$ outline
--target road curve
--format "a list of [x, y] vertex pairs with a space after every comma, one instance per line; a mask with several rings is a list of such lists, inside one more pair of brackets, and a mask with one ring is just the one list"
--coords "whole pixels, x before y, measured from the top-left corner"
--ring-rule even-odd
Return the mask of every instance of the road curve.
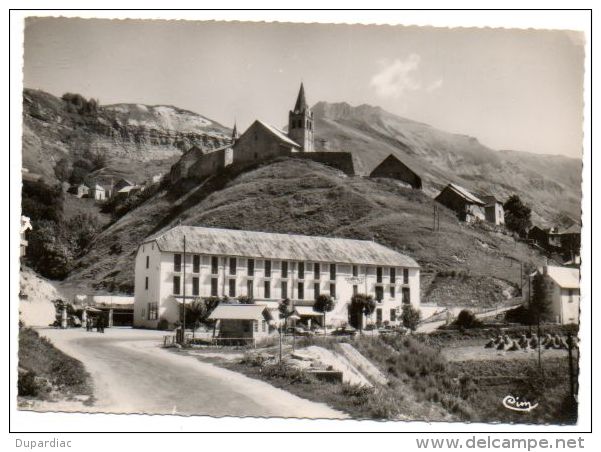
[[180, 355], [160, 348], [163, 332], [128, 329], [106, 329], [104, 334], [77, 329], [64, 330], [44, 328], [37, 331], [66, 353], [81, 361], [92, 376], [96, 401], [93, 406], [76, 410], [94, 412], [228, 416], [315, 418], [340, 419], [348, 416], [323, 404], [303, 399], [261, 381], [200, 361], [193, 357]]

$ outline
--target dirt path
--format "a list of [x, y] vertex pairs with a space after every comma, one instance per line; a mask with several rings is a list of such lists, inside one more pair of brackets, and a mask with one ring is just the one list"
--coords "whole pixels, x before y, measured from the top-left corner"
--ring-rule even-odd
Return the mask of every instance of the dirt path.
[[[326, 405], [305, 400], [268, 384], [187, 356], [179, 355], [171, 351], [159, 348], [163, 332], [127, 329], [107, 329], [104, 335], [79, 329], [64, 330], [50, 329], [39, 329], [39, 333], [47, 337], [64, 352], [80, 360], [92, 375], [97, 403], [85, 410], [97, 412], [229, 416], [320, 418], [345, 418], [345, 414], [330, 408]], [[52, 410], [72, 410], [68, 404], [63, 407], [57, 406]]]

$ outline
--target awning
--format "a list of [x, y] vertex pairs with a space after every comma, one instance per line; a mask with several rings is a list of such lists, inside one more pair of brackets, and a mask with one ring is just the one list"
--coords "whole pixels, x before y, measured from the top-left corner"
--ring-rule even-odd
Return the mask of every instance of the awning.
[[298, 314], [302, 317], [303, 316], [312, 316], [321, 317], [323, 313], [315, 312], [311, 306], [297, 306], [294, 308]]
[[229, 304], [221, 303], [213, 310], [208, 319], [215, 320], [249, 320], [270, 319], [271, 315], [268, 308], [264, 305], [246, 304]]

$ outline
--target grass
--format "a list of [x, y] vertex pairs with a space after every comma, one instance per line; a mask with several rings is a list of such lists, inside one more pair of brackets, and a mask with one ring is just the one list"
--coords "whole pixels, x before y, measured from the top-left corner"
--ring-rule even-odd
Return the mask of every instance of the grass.
[[70, 398], [76, 395], [93, 395], [91, 378], [81, 362], [65, 354], [53, 346], [51, 342], [32, 329], [24, 327], [19, 330], [19, 365], [18, 392], [19, 396], [34, 398], [42, 400], [49, 400], [59, 398]]

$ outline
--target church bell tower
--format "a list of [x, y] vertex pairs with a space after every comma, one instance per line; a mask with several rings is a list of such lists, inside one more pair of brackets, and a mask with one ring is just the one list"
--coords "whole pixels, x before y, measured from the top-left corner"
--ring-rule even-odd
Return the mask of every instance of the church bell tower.
[[314, 146], [313, 113], [307, 105], [305, 97], [304, 88], [302, 82], [299, 91], [294, 110], [289, 112], [288, 135], [291, 139], [300, 145], [302, 152], [314, 152]]

